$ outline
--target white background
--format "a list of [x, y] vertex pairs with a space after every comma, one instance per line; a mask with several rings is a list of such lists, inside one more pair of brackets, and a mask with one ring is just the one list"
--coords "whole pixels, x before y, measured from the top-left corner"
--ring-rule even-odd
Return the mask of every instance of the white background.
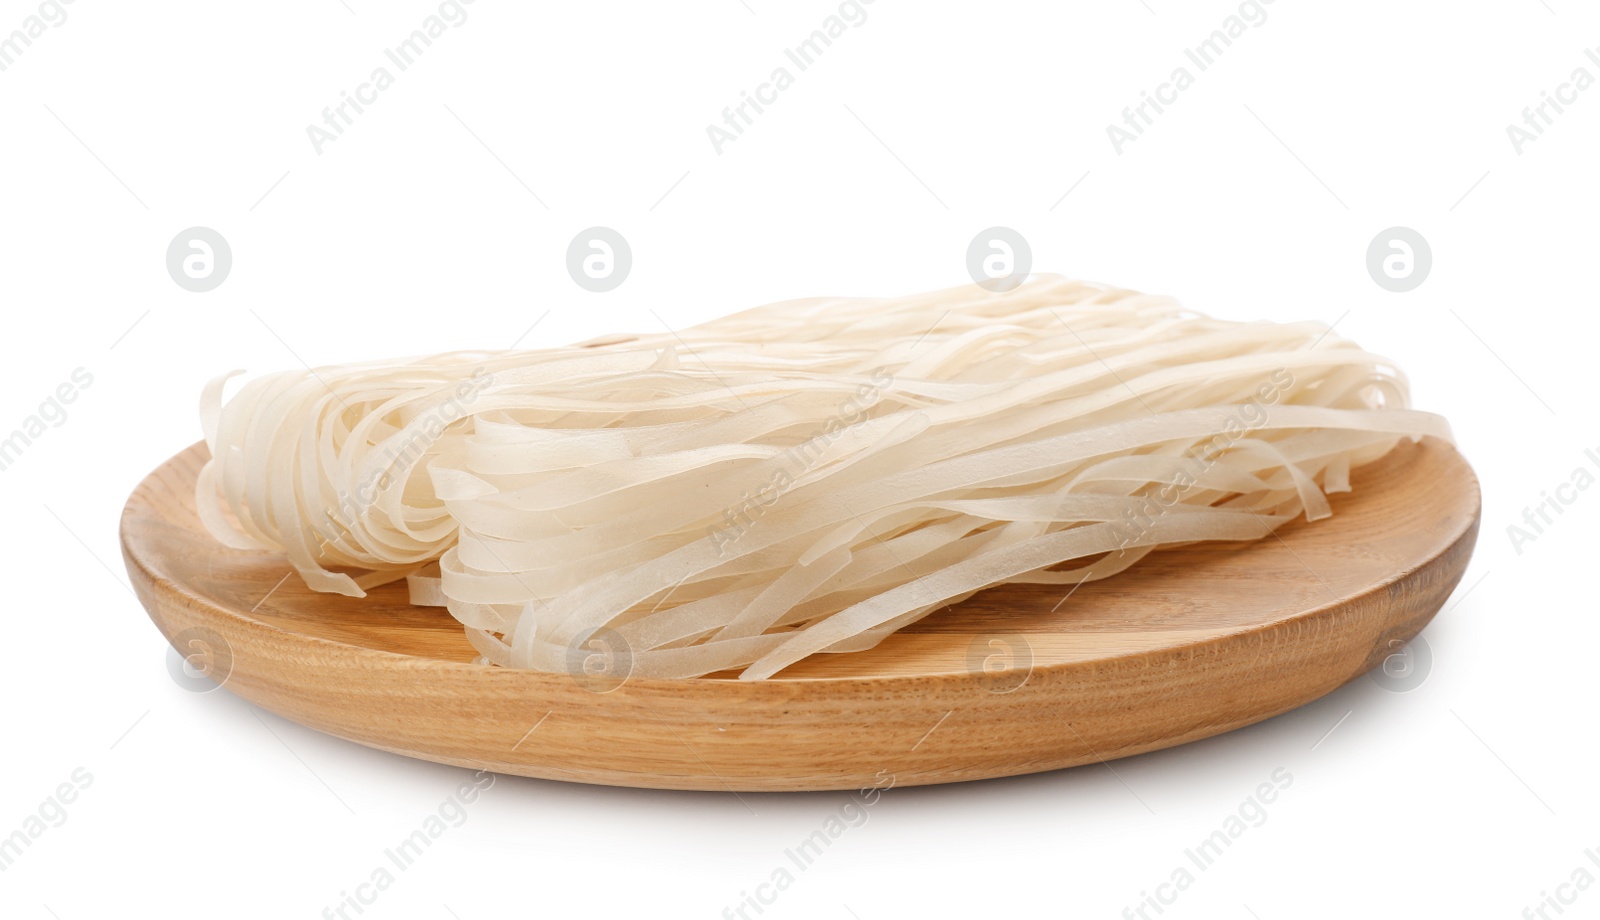
[[[1515, 550], [1506, 529], [1600, 448], [1594, 401], [1599, 88], [1586, 91], [1519, 155], [1505, 128], [1566, 80], [1600, 41], [1600, 15], [1573, 0], [1408, 3], [1279, 1], [1119, 156], [1105, 133], [1238, 6], [1227, 2], [939, 3], [881, 0], [719, 155], [705, 132], [837, 6], [765, 0], [547, 5], [480, 0], [319, 156], [305, 132], [438, 5], [322, 0], [262, 4], [78, 2], [0, 74], [0, 305], [5, 319], [0, 431], [9, 432], [80, 366], [94, 376], [67, 414], [0, 475], [7, 564], [0, 835], [10, 834], [80, 766], [94, 781], [0, 877], [0, 914], [20, 918], [127, 916], [137, 904], [242, 917], [322, 917], [470, 773], [371, 751], [260, 712], [227, 693], [189, 694], [167, 676], [164, 643], [128, 591], [115, 538], [121, 502], [145, 473], [198, 437], [197, 390], [213, 374], [514, 343], [544, 346], [613, 331], [675, 327], [771, 300], [822, 294], [899, 294], [965, 282], [966, 244], [983, 227], [1009, 225], [1031, 240], [1035, 267], [1172, 295], [1224, 318], [1321, 319], [1410, 372], [1418, 406], [1447, 414], [1483, 482], [1483, 533], [1462, 588], [1424, 635], [1434, 660], [1420, 687], [1396, 694], [1365, 678], [1291, 714], [1222, 737], [1105, 766], [887, 795], [761, 916], [874, 919], [914, 915], [1123, 917], [1279, 767], [1295, 778], [1275, 804], [1163, 917], [1291, 918], [1383, 913], [1516, 918], [1568, 881], [1600, 841], [1593, 768], [1596, 490], [1583, 493], [1542, 537]], [[848, 797], [634, 791], [504, 777], [366, 913], [365, 917], [724, 916]], [[607, 295], [580, 291], [563, 268], [567, 241], [592, 224], [617, 228], [633, 244], [633, 274]], [[214, 292], [187, 293], [165, 273], [164, 252], [175, 233], [201, 224], [231, 241], [233, 272]], [[1387, 293], [1365, 271], [1368, 241], [1395, 224], [1415, 228], [1432, 243], [1433, 272], [1415, 292]], [[0, 35], [24, 23], [36, 0], [2, 0]], [[1600, 889], [1570, 890], [1578, 916], [1600, 911]]]

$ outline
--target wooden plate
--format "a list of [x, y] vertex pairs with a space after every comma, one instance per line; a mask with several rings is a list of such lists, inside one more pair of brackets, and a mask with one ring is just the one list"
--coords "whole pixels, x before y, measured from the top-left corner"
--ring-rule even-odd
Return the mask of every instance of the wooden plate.
[[1427, 624], [1460, 580], [1475, 541], [1481, 508], [1475, 475], [1454, 448], [1432, 439], [1400, 448], [1354, 475], [1354, 494], [1333, 496], [1334, 517], [1312, 524], [1297, 521], [1257, 543], [1196, 545], [1153, 554], [1129, 572], [1079, 588], [1064, 605], [1061, 587], [1011, 586], [990, 590], [893, 635], [868, 653], [816, 656], [763, 683], [723, 679], [611, 681], [479, 666], [457, 623], [442, 609], [412, 607], [398, 585], [355, 599], [309, 592], [278, 555], [228, 550], [212, 540], [195, 517], [193, 488], [206, 448], [196, 444], [154, 471], [129, 498], [120, 526], [125, 561], [138, 595], [165, 636], [232, 692], [297, 722], [365, 745], [428, 760], [521, 775], [603, 784], [705, 790], [814, 790], [939, 783], [1035, 772], [1128, 756], [1219, 734], [1304, 705], [1374, 667]]

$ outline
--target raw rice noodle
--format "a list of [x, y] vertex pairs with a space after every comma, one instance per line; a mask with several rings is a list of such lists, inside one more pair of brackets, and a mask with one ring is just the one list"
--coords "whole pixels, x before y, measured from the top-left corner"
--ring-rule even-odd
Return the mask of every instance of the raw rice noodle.
[[1069, 586], [1117, 574], [1157, 548], [1205, 540], [1255, 541], [1302, 514], [1314, 521], [1332, 513], [1325, 494], [1350, 490], [1350, 473], [1408, 439], [1451, 436], [1444, 418], [1411, 409], [1404, 374], [1319, 323], [1228, 322], [1191, 313], [1169, 298], [1038, 275], [1005, 294], [972, 286], [892, 299], [820, 299], [773, 304], [672, 333], [610, 337], [581, 345], [510, 352], [470, 352], [270, 374], [250, 381], [224, 404], [225, 375], [204, 388], [201, 421], [211, 456], [196, 486], [201, 520], [228, 547], [282, 552], [311, 589], [357, 596], [374, 586], [406, 578], [413, 603], [447, 607], [487, 662], [569, 674], [593, 648], [622, 657], [632, 678], [689, 678], [722, 672], [762, 680], [815, 653], [868, 650], [897, 629], [992, 586], [1021, 582]]

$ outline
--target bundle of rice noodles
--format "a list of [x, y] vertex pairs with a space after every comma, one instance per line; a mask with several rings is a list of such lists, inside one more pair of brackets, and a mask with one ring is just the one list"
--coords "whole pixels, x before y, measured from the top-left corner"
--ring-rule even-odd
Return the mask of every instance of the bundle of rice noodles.
[[610, 337], [570, 347], [462, 353], [275, 373], [249, 381], [224, 405], [225, 375], [205, 386], [200, 415], [211, 458], [198, 478], [198, 506], [205, 525], [227, 547], [283, 552], [311, 589], [350, 595], [405, 577], [415, 604], [446, 606], [488, 663], [569, 673], [582, 650], [603, 649], [637, 678], [688, 678], [737, 669], [740, 679], [762, 680], [815, 653], [868, 650], [890, 633], [991, 586], [1019, 582], [1070, 586], [1120, 573], [1157, 548], [1208, 540], [1255, 541], [1302, 514], [1311, 522], [1331, 514], [1326, 494], [1350, 490], [1350, 470], [1381, 457], [1403, 439], [1451, 436], [1442, 417], [1410, 409], [1406, 378], [1390, 363], [1315, 323], [1230, 322], [1194, 314], [1169, 298], [1038, 275], [1004, 294], [972, 286], [892, 299], [817, 299], [768, 305], [676, 332]]

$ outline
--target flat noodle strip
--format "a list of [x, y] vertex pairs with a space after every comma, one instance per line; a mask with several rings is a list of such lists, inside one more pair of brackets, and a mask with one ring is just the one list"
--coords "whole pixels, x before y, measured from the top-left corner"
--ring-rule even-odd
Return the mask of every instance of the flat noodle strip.
[[999, 583], [1077, 584], [1118, 574], [1156, 548], [1199, 541], [1259, 539], [1289, 520], [1331, 515], [1325, 493], [1349, 491], [1352, 470], [1383, 456], [1403, 439], [1451, 436], [1443, 418], [1410, 409], [1408, 381], [1388, 362], [1316, 323], [1239, 323], [1198, 316], [1163, 297], [1038, 275], [1005, 294], [967, 287], [891, 299], [819, 299], [772, 304], [675, 333], [614, 336], [581, 345], [516, 352], [466, 352], [274, 374], [249, 381], [224, 405], [225, 375], [205, 386], [201, 424], [212, 456], [196, 483], [201, 521], [228, 547], [282, 551], [312, 589], [359, 596], [375, 585], [406, 578], [413, 603], [448, 607], [480, 654], [493, 665], [584, 674], [597, 653], [626, 676], [682, 679], [739, 669], [741, 679], [766, 679], [813, 654], [859, 652], [918, 619]]

